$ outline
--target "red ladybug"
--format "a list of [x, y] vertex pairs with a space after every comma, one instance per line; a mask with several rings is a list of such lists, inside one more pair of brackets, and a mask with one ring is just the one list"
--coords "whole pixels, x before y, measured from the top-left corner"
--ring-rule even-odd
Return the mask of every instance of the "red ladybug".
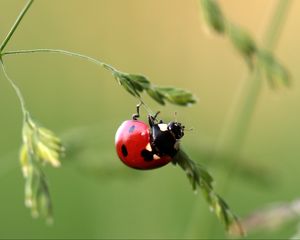
[[136, 119], [139, 117], [139, 105], [137, 108], [137, 114], [133, 115], [133, 120], [128, 120], [123, 122], [116, 132], [115, 141], [116, 150], [119, 157], [123, 163], [132, 168], [139, 169], [152, 169], [164, 166], [170, 162], [179, 150], [179, 139], [183, 137], [184, 133], [184, 126], [177, 122], [171, 122], [166, 124], [161, 121], [158, 123], [156, 119], [157, 115], [153, 116], [149, 115], [148, 118], [149, 122], [149, 126], [143, 122]]

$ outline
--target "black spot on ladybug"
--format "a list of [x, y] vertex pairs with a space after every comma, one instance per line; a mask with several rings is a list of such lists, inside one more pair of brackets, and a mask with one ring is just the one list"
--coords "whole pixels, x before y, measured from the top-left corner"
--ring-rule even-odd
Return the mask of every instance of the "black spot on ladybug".
[[149, 162], [153, 160], [153, 153], [145, 149], [141, 151], [141, 155], [144, 159], [144, 161]]
[[135, 125], [132, 125], [129, 129], [129, 133], [132, 133], [134, 131], [135, 127]]
[[128, 152], [126, 146], [124, 144], [121, 146], [121, 150], [124, 157], [128, 156]]

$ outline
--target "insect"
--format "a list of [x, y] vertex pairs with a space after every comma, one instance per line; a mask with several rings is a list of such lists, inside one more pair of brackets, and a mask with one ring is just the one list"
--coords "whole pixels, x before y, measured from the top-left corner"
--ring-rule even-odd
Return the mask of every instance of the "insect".
[[161, 167], [171, 162], [173, 158], [179, 150], [179, 141], [184, 135], [184, 126], [180, 123], [176, 121], [172, 121], [167, 124], [157, 120], [158, 111], [154, 116], [148, 114], [149, 125], [139, 120], [139, 109], [141, 105], [140, 103], [137, 107], [137, 113], [133, 115], [131, 120], [127, 120], [122, 123], [116, 132], [115, 141], [116, 150], [119, 157], [123, 163], [132, 168], [146, 170]]

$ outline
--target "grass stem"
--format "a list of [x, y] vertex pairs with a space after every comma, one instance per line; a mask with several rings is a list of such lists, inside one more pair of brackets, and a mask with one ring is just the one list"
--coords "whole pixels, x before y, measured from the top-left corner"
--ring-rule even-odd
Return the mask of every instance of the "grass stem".
[[23, 114], [23, 119], [25, 120], [27, 113], [26, 107], [25, 106], [25, 102], [22, 94], [19, 88], [15, 83], [9, 76], [7, 72], [6, 68], [2, 59], [0, 57], [0, 63], [5, 77], [8, 81], [15, 91], [20, 103], [22, 112]]
[[117, 72], [118, 70], [113, 67], [112, 66], [92, 57], [78, 53], [60, 49], [51, 49], [46, 48], [42, 49], [35, 49], [23, 50], [9, 51], [1, 53], [2, 56], [9, 55], [25, 54], [44, 53], [57, 53], [69, 56], [77, 57], [91, 62], [101, 66], [102, 67], [113, 72]]
[[[240, 154], [242, 148], [247, 135], [251, 120], [255, 111], [255, 109], [262, 87], [263, 79], [258, 67], [256, 66], [251, 73], [241, 84], [242, 85], [235, 99], [229, 112], [228, 118], [221, 133], [215, 155], [216, 160], [220, 160], [223, 158], [222, 153], [227, 152], [229, 157], [225, 160], [232, 161], [222, 185], [220, 186], [221, 190], [221, 194], [228, 190], [230, 181], [234, 175], [235, 170], [238, 168], [238, 163], [231, 159], [238, 159], [236, 156]], [[279, 0], [276, 4], [274, 12], [263, 36], [262, 48], [269, 51], [273, 51], [279, 38], [288, 10], [291, 0]], [[208, 236], [213, 237], [213, 225]]]
[[34, 1], [35, 0], [29, 0], [20, 13], [16, 20], [14, 24], [3, 41], [0, 46], [0, 54], [6, 46], [13, 35], [15, 31], [19, 25], [26, 13], [27, 12]]
[[[241, 84], [240, 90], [238, 91], [228, 115], [228, 118], [223, 128], [223, 130], [219, 139], [219, 147], [230, 153], [238, 153], [242, 147], [254, 112], [256, 104], [262, 88], [262, 78], [258, 67], [255, 67], [251, 73]], [[279, 0], [269, 25], [264, 35], [263, 40], [262, 47], [270, 51], [274, 50], [276, 44], [286, 15], [289, 4], [292, 0]]]

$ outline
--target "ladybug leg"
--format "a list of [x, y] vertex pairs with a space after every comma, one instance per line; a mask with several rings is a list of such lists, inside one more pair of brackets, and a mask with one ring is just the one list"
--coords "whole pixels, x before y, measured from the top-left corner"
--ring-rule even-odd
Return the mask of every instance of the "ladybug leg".
[[148, 115], [148, 121], [151, 128], [155, 125], [155, 119], [152, 115]]
[[140, 116], [140, 108], [142, 103], [140, 103], [136, 105], [136, 110], [137, 112], [136, 113], [132, 115], [132, 119], [135, 120], [137, 120]]
[[[150, 115], [148, 115], [148, 119], [150, 127], [154, 126], [155, 125], [155, 121], [157, 121], [157, 117], [160, 112], [159, 110], [154, 116]], [[161, 123], [162, 123], [162, 121], [158, 121]]]
[[159, 111], [152, 117], [156, 120], [157, 117], [160, 113], [160, 111]]
[[141, 151], [141, 156], [143, 157], [144, 161], [149, 162], [153, 160], [154, 153], [151, 151], [145, 149]]

